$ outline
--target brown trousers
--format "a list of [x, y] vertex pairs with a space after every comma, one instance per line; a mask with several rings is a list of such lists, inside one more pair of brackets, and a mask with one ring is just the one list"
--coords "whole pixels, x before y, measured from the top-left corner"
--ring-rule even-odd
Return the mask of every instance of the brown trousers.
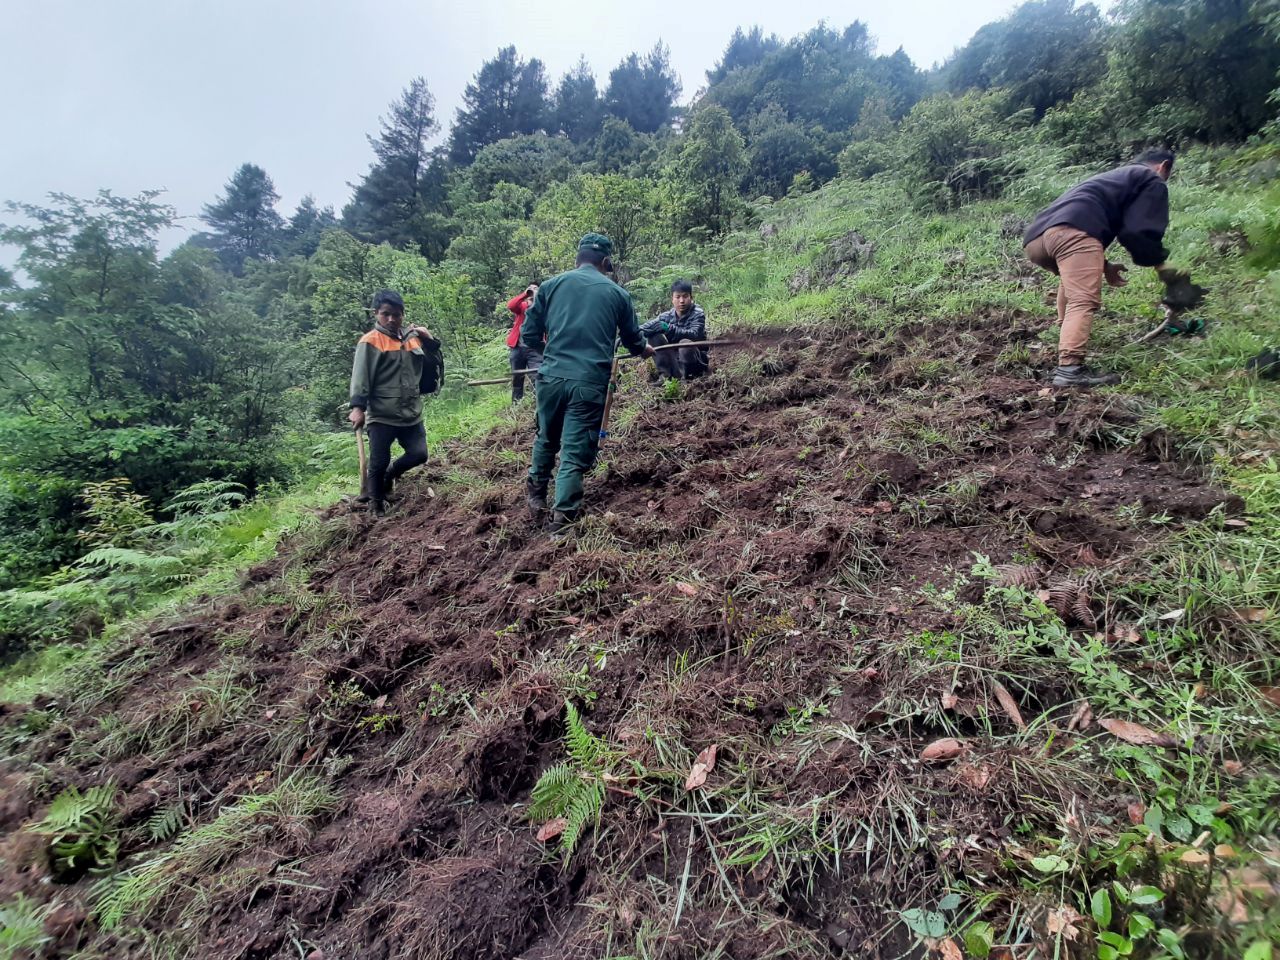
[[1026, 246], [1025, 255], [1033, 263], [1060, 276], [1057, 298], [1057, 315], [1060, 326], [1059, 364], [1065, 366], [1083, 363], [1094, 317], [1100, 307], [1105, 261], [1104, 249], [1100, 241], [1071, 226], [1061, 225], [1050, 228]]

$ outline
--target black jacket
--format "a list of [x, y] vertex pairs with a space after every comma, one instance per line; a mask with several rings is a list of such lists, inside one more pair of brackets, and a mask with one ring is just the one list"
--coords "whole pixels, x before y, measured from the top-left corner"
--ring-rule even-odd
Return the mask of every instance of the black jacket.
[[682, 319], [673, 308], [663, 313], [653, 320], [646, 323], [642, 328], [642, 332], [649, 336], [656, 332], [660, 332], [661, 324], [668, 324], [670, 329], [666, 334], [666, 342], [674, 343], [681, 340], [702, 341], [707, 340], [706, 325], [706, 317], [704, 311], [695, 302]]
[[1071, 188], [1037, 216], [1024, 234], [1024, 246], [1039, 237], [1050, 227], [1062, 225], [1072, 226], [1099, 240], [1105, 248], [1117, 239], [1138, 266], [1158, 266], [1169, 257], [1162, 241], [1169, 222], [1169, 205], [1167, 185], [1151, 168], [1142, 164], [1130, 164], [1095, 176]]

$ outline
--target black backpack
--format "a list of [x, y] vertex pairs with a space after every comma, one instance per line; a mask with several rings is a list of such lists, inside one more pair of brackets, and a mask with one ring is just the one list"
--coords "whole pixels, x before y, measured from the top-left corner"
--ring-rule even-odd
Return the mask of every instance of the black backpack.
[[445, 365], [441, 343], [438, 339], [421, 337], [424, 361], [420, 384], [420, 393], [427, 395], [439, 393], [444, 382], [445, 374]]

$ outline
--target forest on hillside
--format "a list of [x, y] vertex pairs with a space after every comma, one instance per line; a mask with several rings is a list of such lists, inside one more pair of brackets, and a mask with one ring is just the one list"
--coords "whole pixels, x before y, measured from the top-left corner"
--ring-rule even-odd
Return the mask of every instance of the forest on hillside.
[[[505, 47], [478, 68], [454, 117], [441, 117], [427, 81], [419, 76], [369, 127], [370, 164], [340, 212], [307, 200], [283, 212], [270, 173], [246, 159], [202, 210], [203, 231], [163, 257], [156, 238], [177, 216], [159, 192], [79, 198], [53, 193], [44, 205], [12, 204], [0, 241], [17, 249], [19, 272], [0, 282], [0, 635], [17, 649], [32, 639], [32, 610], [47, 607], [48, 588], [144, 561], [140, 545], [196, 532], [248, 497], [293, 485], [324, 466], [323, 438], [342, 421], [352, 344], [367, 326], [367, 298], [384, 285], [404, 292], [410, 316], [442, 337], [453, 382], [492, 361], [508, 295], [569, 265], [577, 236], [596, 229], [614, 238], [620, 275], [643, 310], [658, 310], [672, 277], [697, 276], [730, 231], [756, 225], [774, 201], [811, 192], [834, 179], [900, 181], [917, 209], [950, 210], [1000, 194], [1030, 170], [1029, 158], [1092, 169], [1125, 159], [1143, 145], [1242, 144], [1253, 150], [1277, 197], [1280, 12], [1269, 0], [1123, 0], [1106, 13], [1076, 0], [1032, 0], [979, 32], [936, 70], [923, 70], [901, 51], [879, 54], [865, 24], [820, 25], [789, 39], [739, 28], [686, 106], [665, 46], [630, 55], [600, 79], [583, 62], [559, 79], [550, 77], [535, 52]], [[1250, 239], [1255, 258], [1275, 257], [1280, 241], [1274, 221]], [[38, 637], [59, 640], [72, 629], [60, 614]], [[438, 404], [467, 402], [452, 386]]]

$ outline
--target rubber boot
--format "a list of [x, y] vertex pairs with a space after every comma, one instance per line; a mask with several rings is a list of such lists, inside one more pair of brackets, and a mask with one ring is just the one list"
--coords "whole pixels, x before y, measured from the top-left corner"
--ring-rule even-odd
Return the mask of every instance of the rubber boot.
[[387, 513], [388, 505], [386, 500], [370, 500], [370, 510], [373, 515], [377, 517], [382, 517]]
[[532, 519], [536, 522], [541, 522], [549, 510], [546, 485], [540, 485], [529, 477], [526, 482], [527, 502]]
[[557, 541], [565, 539], [572, 531], [576, 519], [560, 511], [555, 511], [550, 521], [547, 525], [546, 530], [552, 540]]
[[393, 502], [399, 498], [393, 496], [396, 484], [396, 477], [389, 472], [384, 475], [383, 488], [383, 495], [385, 500], [389, 502]]
[[1083, 364], [1067, 365], [1060, 365], [1056, 368], [1051, 385], [1057, 387], [1072, 387], [1089, 388], [1100, 386], [1119, 384], [1121, 378], [1115, 374], [1106, 374], [1095, 371]]

